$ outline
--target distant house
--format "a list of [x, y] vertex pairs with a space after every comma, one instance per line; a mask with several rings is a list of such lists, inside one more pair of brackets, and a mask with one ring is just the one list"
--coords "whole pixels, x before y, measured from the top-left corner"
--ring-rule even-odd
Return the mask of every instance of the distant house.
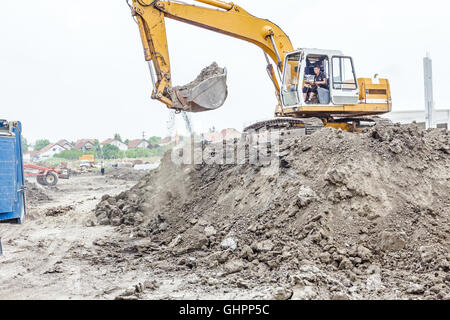
[[62, 151], [66, 150], [66, 149], [58, 144], [51, 144], [49, 145], [38, 151], [38, 152], [35, 156], [39, 162], [40, 161], [45, 160], [53, 157], [57, 154], [61, 153]]
[[82, 139], [77, 141], [74, 147], [74, 149], [84, 151], [89, 151], [93, 149], [95, 145], [95, 140], [93, 139]]
[[62, 147], [67, 150], [71, 150], [73, 148], [73, 144], [68, 141], [64, 139], [57, 141], [56, 144], [61, 146]]
[[24, 154], [24, 162], [36, 162], [41, 161], [52, 158], [63, 151], [72, 149], [73, 147], [71, 143], [66, 140], [61, 140], [56, 143], [50, 144], [46, 146], [40, 150], [29, 151]]
[[24, 161], [27, 162], [35, 162], [39, 161], [39, 151], [30, 151], [25, 153], [24, 154]]
[[242, 137], [242, 133], [235, 129], [231, 128], [227, 129], [223, 129], [221, 132], [221, 134], [224, 140], [240, 139]]
[[168, 145], [172, 143], [172, 138], [170, 137], [165, 137], [167, 138], [163, 138], [158, 144], [160, 146], [164, 146]]
[[204, 139], [210, 142], [215, 143], [220, 142], [224, 140], [232, 140], [236, 138], [238, 139], [241, 138], [241, 133], [238, 131], [234, 129], [224, 129], [222, 130], [223, 131], [210, 133], [211, 132], [205, 133], [203, 135]]
[[101, 144], [102, 147], [107, 144], [109, 144], [113, 145], [117, 147], [122, 151], [124, 151], [128, 150], [128, 146], [124, 143], [116, 139], [108, 139], [104, 141]]
[[138, 140], [134, 140], [130, 141], [128, 145], [128, 149], [146, 148], [149, 148], [151, 145], [147, 140], [143, 139], [136, 139]]
[[213, 143], [217, 142], [222, 141], [222, 135], [220, 133], [216, 132], [206, 132], [208, 133], [203, 133], [202, 136], [206, 141]]

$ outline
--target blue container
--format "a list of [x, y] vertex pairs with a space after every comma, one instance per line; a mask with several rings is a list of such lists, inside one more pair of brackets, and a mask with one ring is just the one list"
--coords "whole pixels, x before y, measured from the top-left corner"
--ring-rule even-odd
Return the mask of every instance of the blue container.
[[0, 222], [23, 223], [26, 214], [25, 197], [25, 184], [23, 160], [21, 136], [22, 127], [20, 122], [8, 122], [4, 120], [0, 120]]

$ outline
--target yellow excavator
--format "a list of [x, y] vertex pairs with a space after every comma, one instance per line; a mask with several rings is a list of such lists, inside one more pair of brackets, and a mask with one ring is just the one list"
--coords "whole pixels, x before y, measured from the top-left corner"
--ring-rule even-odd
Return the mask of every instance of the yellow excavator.
[[[253, 130], [286, 127], [305, 128], [317, 126], [317, 122], [308, 119], [320, 119], [320, 126], [338, 128], [348, 131], [359, 131], [363, 123], [377, 121], [375, 116], [391, 112], [392, 106], [389, 80], [379, 78], [357, 78], [352, 58], [336, 50], [325, 50], [304, 48], [295, 50], [289, 38], [280, 27], [268, 20], [255, 17], [236, 4], [215, 0], [195, 0], [210, 7], [187, 4], [177, 1], [141, 0], [126, 0], [138, 25], [146, 59], [148, 63], [153, 84], [152, 98], [160, 101], [178, 112], [201, 112], [217, 109], [223, 105], [227, 97], [226, 70], [214, 64], [204, 70], [196, 80], [186, 86], [172, 87], [171, 68], [165, 23], [166, 17], [249, 42], [261, 48], [266, 56], [268, 74], [274, 86], [278, 103], [276, 107], [274, 119], [253, 124], [245, 130]], [[325, 75], [325, 84], [320, 86], [315, 83], [317, 74]]]

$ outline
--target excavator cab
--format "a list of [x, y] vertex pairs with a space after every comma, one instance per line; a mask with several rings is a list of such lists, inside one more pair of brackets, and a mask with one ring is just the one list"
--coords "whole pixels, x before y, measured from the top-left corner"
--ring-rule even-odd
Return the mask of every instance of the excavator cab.
[[[344, 55], [338, 51], [310, 49], [298, 51], [287, 55], [285, 65], [283, 80], [283, 84], [281, 92], [284, 107], [297, 106], [305, 106], [311, 92], [315, 97], [309, 105], [322, 105], [336, 106], [346, 104], [354, 104], [358, 103], [359, 90], [352, 58]], [[316, 76], [314, 69], [319, 70], [320, 74], [326, 78], [326, 85], [316, 86], [314, 83]]]
[[[353, 59], [336, 50], [302, 49], [286, 55], [281, 91], [281, 100], [283, 108], [283, 115], [295, 117], [328, 117], [332, 116], [343, 117], [364, 114], [382, 114], [390, 111], [391, 103], [389, 83], [386, 79], [357, 79]], [[314, 70], [320, 71], [320, 78], [326, 78], [326, 85], [315, 85], [316, 74]]]

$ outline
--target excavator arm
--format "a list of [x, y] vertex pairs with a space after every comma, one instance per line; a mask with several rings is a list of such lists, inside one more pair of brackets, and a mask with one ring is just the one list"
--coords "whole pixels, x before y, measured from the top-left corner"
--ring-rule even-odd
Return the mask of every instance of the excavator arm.
[[[275, 70], [270, 62], [268, 56], [274, 61], [281, 75], [287, 53], [293, 51], [293, 46], [288, 36], [275, 24], [267, 20], [258, 18], [253, 16], [237, 5], [216, 0], [195, 0], [216, 8], [209, 8], [187, 4], [176, 1], [166, 1], [134, 0], [130, 7], [138, 25], [146, 59], [148, 61], [153, 83], [153, 92], [152, 97], [166, 104], [169, 108], [187, 111], [204, 111], [212, 109], [207, 106], [198, 106], [193, 109], [189, 99], [180, 95], [172, 85], [171, 68], [165, 23], [165, 17], [193, 25], [252, 43], [264, 50], [268, 63], [267, 70], [276, 90], [278, 98], [280, 89]], [[199, 89], [206, 90], [212, 86], [205, 82]], [[215, 83], [219, 82], [216, 76]]]

